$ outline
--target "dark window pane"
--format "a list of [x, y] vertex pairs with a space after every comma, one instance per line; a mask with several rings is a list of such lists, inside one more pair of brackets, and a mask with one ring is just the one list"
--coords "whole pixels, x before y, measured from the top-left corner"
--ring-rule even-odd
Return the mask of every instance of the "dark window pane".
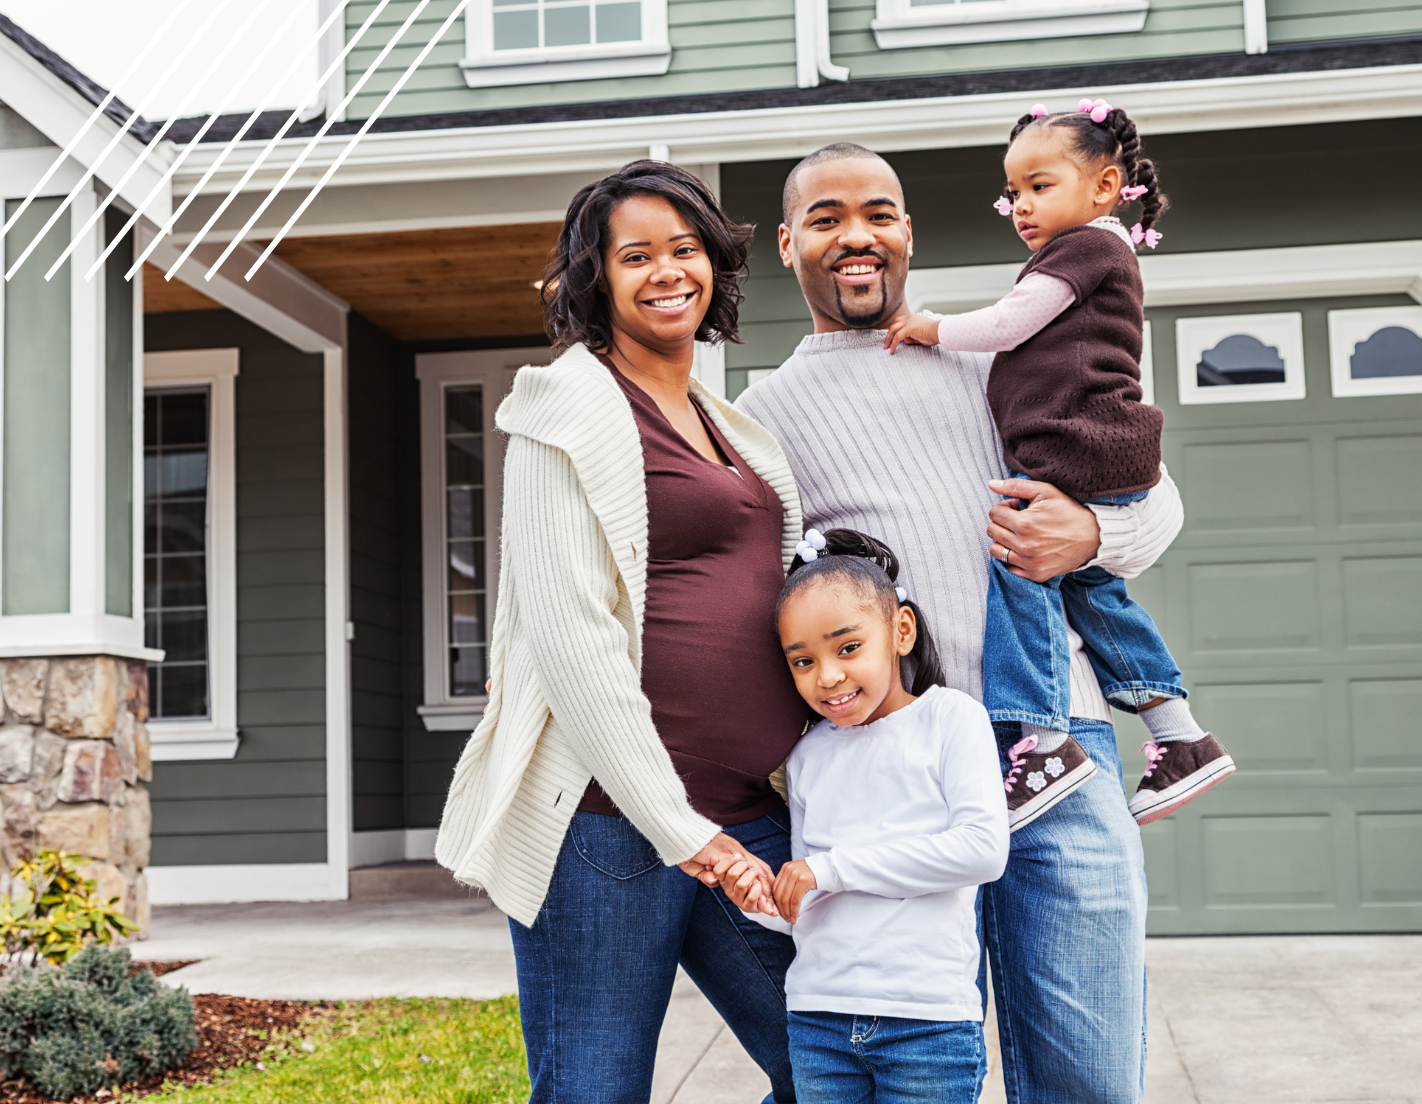
[[[158, 621], [156, 617], [148, 616], [145, 620], [145, 647], [158, 649]], [[159, 665], [150, 665], [150, 672], [156, 671]]]
[[153, 497], [174, 498], [188, 498], [205, 495], [207, 486], [207, 452], [185, 450], [165, 451], [158, 459], [157, 483], [145, 492]]
[[166, 651], [164, 663], [190, 661], [205, 661], [207, 657], [207, 617], [205, 611], [180, 610], [164, 612], [161, 624], [161, 640], [159, 646]]
[[206, 522], [206, 503], [202, 500], [192, 501], [166, 502], [162, 504], [157, 535], [158, 543], [155, 550], [163, 553], [201, 551], [205, 550]]
[[205, 390], [200, 392], [172, 393], [160, 396], [161, 439], [164, 446], [199, 444], [205, 444], [208, 438], [207, 395]]
[[483, 593], [459, 594], [451, 596], [451, 615], [450, 640], [453, 645], [483, 644], [485, 640], [484, 626], [485, 600]]
[[161, 576], [161, 582], [157, 589], [159, 604], [165, 608], [178, 607], [206, 607], [206, 576], [205, 557], [200, 554], [164, 556], [159, 562], [158, 572]]
[[446, 477], [449, 485], [483, 485], [483, 442], [482, 435], [448, 437], [446, 451]]
[[451, 593], [485, 589], [485, 556], [484, 541], [460, 541], [449, 543], [449, 589]]
[[1389, 326], [1375, 332], [1365, 341], [1357, 343], [1350, 359], [1350, 375], [1352, 379], [1391, 378], [1422, 375], [1422, 337], [1411, 330], [1400, 326]]
[[150, 393], [145, 396], [144, 407], [144, 443], [145, 447], [157, 445], [158, 435], [158, 398]]
[[446, 435], [483, 433], [482, 397], [482, 389], [479, 385], [447, 388], [445, 392], [446, 412]]
[[485, 694], [486, 669], [485, 660], [485, 650], [482, 646], [477, 647], [451, 648], [451, 691], [453, 696], [458, 697], [481, 696]]
[[206, 664], [195, 664], [174, 666], [164, 663], [160, 672], [160, 683], [157, 697], [158, 707], [158, 716], [165, 718], [204, 717], [208, 715], [207, 670]]
[[1266, 345], [1253, 336], [1238, 334], [1224, 338], [1211, 349], [1204, 352], [1197, 366], [1197, 386], [1220, 386], [1286, 382], [1285, 364], [1276, 347]]
[[448, 492], [448, 537], [452, 540], [474, 537], [482, 537], [484, 533], [484, 499], [482, 489], [453, 489]]
[[151, 610], [159, 604], [159, 562], [156, 556], [145, 556], [144, 567], [144, 606], [146, 611]]
[[159, 551], [160, 539], [160, 514], [158, 505], [152, 501], [145, 504], [144, 514], [145, 520], [145, 553], [155, 554]]

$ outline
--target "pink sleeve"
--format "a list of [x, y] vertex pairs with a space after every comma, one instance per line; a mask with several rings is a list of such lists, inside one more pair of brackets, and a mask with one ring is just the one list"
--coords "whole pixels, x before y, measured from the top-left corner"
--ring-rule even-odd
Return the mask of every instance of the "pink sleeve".
[[1014, 349], [1043, 328], [1074, 302], [1075, 294], [1064, 280], [1046, 274], [1032, 273], [1019, 282], [1008, 295], [992, 306], [966, 313], [944, 317], [939, 323], [939, 344], [948, 349], [966, 352], [999, 352]]

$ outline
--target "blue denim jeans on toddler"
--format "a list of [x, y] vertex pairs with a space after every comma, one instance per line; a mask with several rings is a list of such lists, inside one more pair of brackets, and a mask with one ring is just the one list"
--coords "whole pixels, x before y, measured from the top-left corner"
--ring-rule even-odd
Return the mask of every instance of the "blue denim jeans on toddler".
[[789, 1035], [797, 1102], [805, 1104], [975, 1104], [986, 1068], [982, 1026], [979, 1022], [944, 1022], [832, 1012], [790, 1012]]
[[[991, 564], [984, 642], [984, 704], [994, 722], [1025, 722], [1064, 732], [1069, 729], [1071, 697], [1068, 622], [1083, 639], [1086, 651], [1107, 701], [1131, 713], [1156, 697], [1186, 698], [1180, 671], [1148, 612], [1129, 598], [1124, 581], [1099, 567], [1088, 567], [1038, 584], [1014, 574], [996, 559]], [[1086, 500], [1097, 504], [1120, 505], [1146, 498], [1148, 492]], [[1013, 471], [1011, 478], [1030, 478]]]
[[[660, 1031], [680, 963], [770, 1080], [772, 1089], [762, 1104], [786, 1104], [795, 1100], [788, 1050], [784, 981], [794, 954], [793, 940], [751, 921], [717, 889], [709, 889], [674, 866], [665, 866], [651, 844], [624, 818], [578, 810], [565, 837], [545, 901], [531, 929], [510, 919], [516, 961], [521, 1017], [532, 1090], [529, 1104], [648, 1104]], [[790, 859], [789, 813], [786, 809], [724, 830], [776, 871]]]

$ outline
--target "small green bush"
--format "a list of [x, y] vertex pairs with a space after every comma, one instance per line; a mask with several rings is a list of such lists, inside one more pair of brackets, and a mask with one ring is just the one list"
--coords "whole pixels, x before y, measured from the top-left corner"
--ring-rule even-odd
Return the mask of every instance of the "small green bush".
[[7, 1079], [23, 1076], [44, 1094], [63, 1099], [168, 1070], [179, 1064], [198, 1044], [193, 1003], [186, 991], [161, 985], [148, 970], [132, 971], [129, 952], [89, 945], [61, 968], [47, 964], [11, 967], [0, 979], [0, 1075]]
[[54, 964], [68, 962], [90, 941], [109, 945], [115, 938], [138, 930], [138, 925], [117, 910], [117, 897], [103, 903], [95, 897], [96, 880], [82, 878], [77, 867], [80, 856], [45, 849], [30, 859], [17, 862], [12, 869], [12, 890], [20, 891], [0, 898], [0, 935], [6, 953], [36, 962], [42, 958]]

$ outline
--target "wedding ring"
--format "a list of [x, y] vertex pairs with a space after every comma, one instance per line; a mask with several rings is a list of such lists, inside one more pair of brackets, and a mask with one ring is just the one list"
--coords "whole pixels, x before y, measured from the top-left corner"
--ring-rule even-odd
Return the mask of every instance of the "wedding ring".
[[1004, 547], [1001, 557], [1001, 561], [1005, 566], [1009, 565], [1009, 558], [1012, 551], [1008, 548]]

